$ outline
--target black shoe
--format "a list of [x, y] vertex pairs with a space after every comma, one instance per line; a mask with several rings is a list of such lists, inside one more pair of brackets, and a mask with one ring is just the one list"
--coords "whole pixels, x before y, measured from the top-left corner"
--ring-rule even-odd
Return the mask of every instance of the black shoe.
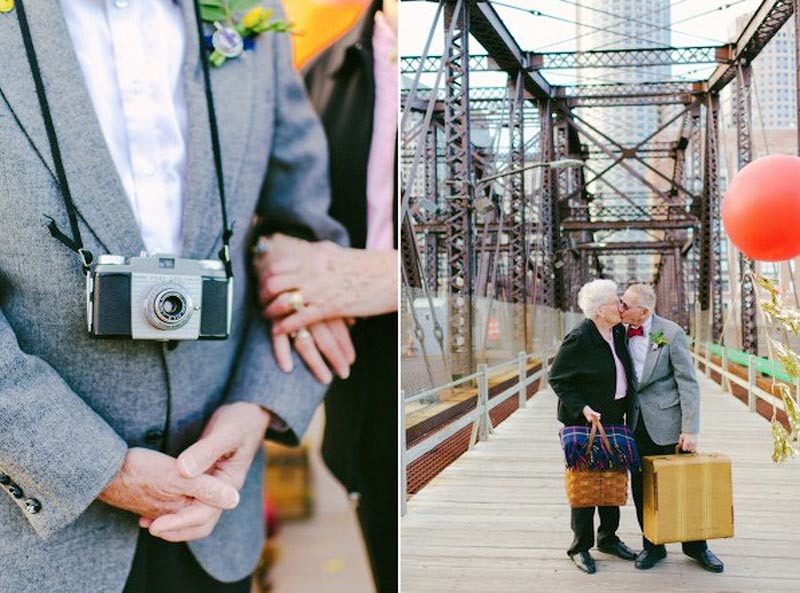
[[577, 567], [588, 574], [593, 574], [596, 572], [596, 568], [594, 560], [588, 552], [579, 552], [570, 555], [570, 557]]
[[637, 569], [646, 570], [655, 566], [658, 562], [666, 557], [666, 550], [663, 548], [653, 548], [649, 549], [645, 549], [637, 555], [635, 562], [635, 566]]
[[637, 559], [637, 553], [621, 541], [612, 544], [598, 545], [597, 549], [602, 552], [616, 556], [622, 559], [631, 561]]
[[724, 564], [714, 553], [707, 549], [696, 556], [693, 555], [689, 556], [694, 559], [705, 569], [711, 572], [722, 573], [724, 569]]

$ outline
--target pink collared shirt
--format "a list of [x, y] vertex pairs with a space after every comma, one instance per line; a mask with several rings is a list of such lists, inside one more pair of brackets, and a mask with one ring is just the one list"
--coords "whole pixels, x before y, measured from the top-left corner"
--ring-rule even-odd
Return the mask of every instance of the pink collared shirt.
[[375, 24], [372, 41], [373, 47], [375, 90], [375, 102], [373, 116], [373, 127], [367, 171], [367, 249], [386, 251], [393, 250], [394, 191], [398, 98], [397, 36], [382, 19], [377, 18]]
[[606, 339], [604, 335], [603, 337], [609, 345], [615, 362], [616, 374], [616, 381], [615, 400], [617, 400], [625, 398], [627, 393], [627, 380], [624, 367], [615, 350], [613, 332], [611, 339]]

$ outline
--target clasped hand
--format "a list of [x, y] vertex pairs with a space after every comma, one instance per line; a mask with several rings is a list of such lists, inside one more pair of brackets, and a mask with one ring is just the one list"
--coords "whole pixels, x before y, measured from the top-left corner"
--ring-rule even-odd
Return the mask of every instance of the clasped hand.
[[223, 511], [235, 508], [239, 501], [239, 491], [242, 487], [255, 454], [261, 445], [270, 417], [269, 412], [254, 404], [240, 402], [221, 406], [212, 416], [198, 441], [181, 453], [177, 459], [161, 453], [141, 448], [130, 448], [121, 468], [110, 484], [98, 497], [103, 502], [139, 515], [139, 524], [153, 535], [172, 542], [187, 541], [204, 538], [211, 533], [219, 520]]
[[[327, 241], [309, 242], [278, 234], [259, 240], [262, 251], [254, 262], [259, 278], [259, 298], [265, 317], [271, 320], [274, 351], [279, 367], [286, 372], [292, 371], [290, 335], [305, 329], [294, 341], [294, 347], [318, 380], [327, 384], [332, 380], [331, 368], [342, 378], [347, 378], [356, 354], [347, 328], [354, 318], [377, 315], [397, 310], [397, 252], [345, 248]], [[299, 307], [292, 301], [299, 296], [303, 304]]]

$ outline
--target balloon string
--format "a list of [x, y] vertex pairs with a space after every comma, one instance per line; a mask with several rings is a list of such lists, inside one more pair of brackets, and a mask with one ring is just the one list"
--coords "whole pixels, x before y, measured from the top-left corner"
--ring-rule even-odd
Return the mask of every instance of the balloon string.
[[734, 297], [725, 320], [723, 324], [721, 332], [723, 349], [727, 349], [727, 343], [726, 330], [736, 310], [736, 305], [738, 304], [741, 297], [742, 288], [744, 281], [744, 276], [738, 284], [738, 289], [734, 293]]
[[[767, 343], [768, 355], [769, 360], [775, 361], [771, 338], [769, 334], [769, 327], [763, 307], [760, 304], [756, 298], [757, 308], [760, 314], [763, 325]], [[772, 413], [771, 422], [775, 422], [777, 418], [777, 410], [774, 392], [774, 388], [777, 383], [775, 376], [771, 375], [772, 381], [770, 387], [770, 391], [772, 407]], [[746, 274], [749, 276], [754, 288], [757, 286], [755, 276], [751, 271]]]

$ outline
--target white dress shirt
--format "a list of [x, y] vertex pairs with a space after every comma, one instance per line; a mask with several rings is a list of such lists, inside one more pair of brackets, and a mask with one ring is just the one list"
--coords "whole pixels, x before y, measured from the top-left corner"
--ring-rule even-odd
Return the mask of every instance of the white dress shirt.
[[644, 332], [644, 336], [636, 336], [629, 338], [629, 351], [632, 359], [635, 372], [638, 381], [641, 381], [645, 360], [648, 352], [650, 331], [652, 324], [652, 315], [650, 315], [642, 326]]
[[183, 90], [182, 70], [186, 37], [181, 6], [173, 0], [60, 0], [72, 41], [101, 129], [134, 214], [145, 246], [149, 253], [180, 254], [182, 242], [182, 219], [185, 181], [187, 116]]

